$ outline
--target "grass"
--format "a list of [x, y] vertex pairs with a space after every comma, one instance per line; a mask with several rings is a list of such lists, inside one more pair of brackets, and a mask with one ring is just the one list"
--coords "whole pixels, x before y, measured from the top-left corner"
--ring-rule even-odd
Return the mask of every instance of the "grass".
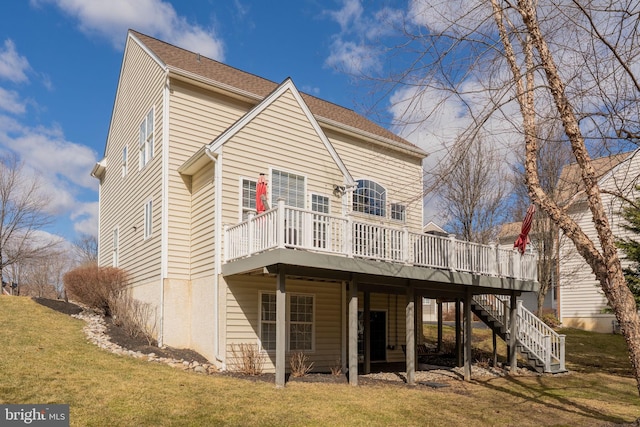
[[[630, 376], [629, 364], [621, 337], [567, 330], [567, 362], [574, 373], [567, 375], [495, 378], [456, 384], [445, 389], [414, 388], [388, 385], [353, 387], [343, 384], [291, 382], [283, 389], [277, 389], [271, 384], [214, 375], [206, 376], [181, 371], [166, 366], [111, 354], [87, 342], [82, 331], [83, 322], [41, 306], [26, 298], [0, 296], [0, 403], [68, 403], [72, 426], [264, 425], [373, 426], [379, 425], [436, 426], [497, 425], [541, 426], [562, 425], [598, 426], [628, 423], [640, 418], [640, 401], [634, 380]], [[491, 342], [491, 334], [474, 330], [474, 339], [480, 346]]]

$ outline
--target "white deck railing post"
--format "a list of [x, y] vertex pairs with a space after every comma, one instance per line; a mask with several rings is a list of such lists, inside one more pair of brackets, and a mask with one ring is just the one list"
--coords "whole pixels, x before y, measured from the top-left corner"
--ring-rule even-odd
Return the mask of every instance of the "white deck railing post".
[[285, 234], [286, 232], [285, 227], [286, 223], [285, 218], [285, 202], [284, 198], [279, 198], [277, 201], [277, 224], [276, 228], [277, 232], [277, 244], [278, 248], [285, 248]]
[[229, 245], [229, 241], [228, 228], [229, 228], [227, 224], [224, 224], [223, 227], [224, 250], [223, 251], [223, 263], [226, 263], [229, 258], [229, 249], [230, 251]]
[[546, 334], [543, 338], [544, 346], [544, 365], [545, 363], [544, 371], [546, 372], [550, 372], [551, 370], [551, 356], [552, 352], [551, 343], [551, 336]]
[[255, 214], [252, 212], [248, 214], [248, 233], [247, 240], [248, 244], [247, 249], [247, 254], [250, 255], [254, 252], [254, 244], [255, 226], [255, 222], [254, 220]]
[[565, 341], [566, 335], [559, 335], [559, 364], [560, 362], [559, 370], [561, 371], [565, 371]]
[[452, 271], [456, 271], [457, 267], [456, 262], [457, 259], [456, 254], [456, 242], [455, 235], [451, 234], [447, 237], [449, 238], [448, 255], [449, 260], [448, 258], [449, 269]]
[[415, 261], [412, 259], [416, 257], [410, 257], [410, 236], [407, 225], [403, 226], [403, 240], [402, 249], [403, 253], [402, 254], [402, 258], [401, 258], [405, 264], [409, 264], [411, 260], [412, 261]]
[[347, 220], [343, 223], [345, 224], [344, 241], [344, 251], [347, 257], [353, 257], [353, 231], [354, 233], [353, 225], [353, 221], [352, 217], [348, 213]]

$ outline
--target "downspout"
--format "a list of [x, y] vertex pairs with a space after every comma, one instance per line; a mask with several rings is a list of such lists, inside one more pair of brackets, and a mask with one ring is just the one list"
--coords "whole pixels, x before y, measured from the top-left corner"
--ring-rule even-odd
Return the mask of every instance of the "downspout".
[[222, 165], [221, 152], [215, 158], [209, 147], [205, 147], [205, 154], [214, 162], [214, 202], [215, 206], [214, 221], [215, 232], [214, 253], [214, 292], [215, 296], [214, 313], [215, 324], [214, 337], [214, 349], [216, 360], [222, 363], [223, 370], [225, 367], [225, 358], [224, 354], [220, 352], [220, 308], [219, 310], [220, 300], [219, 291], [220, 287], [219, 278], [221, 266], [222, 240], [222, 228], [221, 224], [222, 220], [222, 211], [221, 207], [222, 199], [222, 184], [221, 186]]

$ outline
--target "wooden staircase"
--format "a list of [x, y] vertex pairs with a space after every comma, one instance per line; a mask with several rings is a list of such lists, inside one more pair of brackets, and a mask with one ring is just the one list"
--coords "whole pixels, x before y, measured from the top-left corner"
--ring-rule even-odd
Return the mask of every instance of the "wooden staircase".
[[[565, 365], [565, 336], [558, 334], [530, 311], [522, 305], [522, 301], [518, 301], [517, 308], [516, 324], [517, 338], [516, 346], [519, 353], [534, 370], [543, 373], [557, 373], [566, 372]], [[487, 325], [507, 343], [510, 337], [510, 316], [509, 299], [499, 295], [477, 295], [472, 300], [471, 309], [475, 315]]]

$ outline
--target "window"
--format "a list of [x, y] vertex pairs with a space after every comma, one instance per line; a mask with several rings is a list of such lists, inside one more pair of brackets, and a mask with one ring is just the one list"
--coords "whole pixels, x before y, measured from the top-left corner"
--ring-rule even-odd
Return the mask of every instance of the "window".
[[122, 154], [122, 169], [121, 174], [123, 178], [126, 176], [127, 172], [127, 147], [126, 145], [123, 149]]
[[152, 108], [148, 113], [140, 125], [139, 136], [139, 168], [142, 169], [153, 157], [154, 121], [154, 109]]
[[285, 201], [285, 204], [292, 207], [305, 208], [305, 177], [303, 176], [276, 170], [272, 170], [272, 206], [276, 206], [278, 199], [282, 197]]
[[144, 211], [144, 240], [150, 237], [152, 233], [152, 218], [153, 214], [152, 210], [153, 210], [152, 200], [150, 200], [145, 204]]
[[374, 181], [366, 180], [357, 180], [357, 187], [353, 194], [353, 211], [360, 212], [383, 217], [386, 215], [386, 190]]
[[118, 267], [119, 259], [119, 232], [118, 228], [113, 229], [112, 242], [112, 247], [113, 245], [112, 254], [112, 266], [114, 267]]
[[247, 220], [249, 213], [255, 213], [256, 209], [256, 193], [257, 181], [253, 180], [243, 179], [242, 182], [242, 221]]
[[290, 313], [289, 336], [289, 348], [291, 351], [312, 350], [313, 348], [313, 296], [307, 295], [292, 295], [290, 298]]
[[391, 203], [390, 205], [391, 215], [391, 219], [404, 222], [406, 221], [406, 208], [404, 205], [396, 203]]
[[[329, 218], [324, 215], [317, 215], [313, 214], [313, 240], [315, 248], [327, 248], [328, 240]], [[324, 214], [329, 214], [329, 197], [315, 194], [312, 194], [311, 203], [312, 211]]]
[[[287, 330], [289, 344], [288, 349], [292, 351], [313, 350], [314, 300], [314, 295], [291, 295], [288, 297], [289, 317]], [[268, 351], [272, 351], [276, 349], [276, 294], [264, 292], [260, 296], [260, 340], [262, 349]]]
[[276, 349], [276, 295], [273, 293], [261, 293], [261, 325], [260, 329], [261, 337], [261, 348], [268, 351]]

